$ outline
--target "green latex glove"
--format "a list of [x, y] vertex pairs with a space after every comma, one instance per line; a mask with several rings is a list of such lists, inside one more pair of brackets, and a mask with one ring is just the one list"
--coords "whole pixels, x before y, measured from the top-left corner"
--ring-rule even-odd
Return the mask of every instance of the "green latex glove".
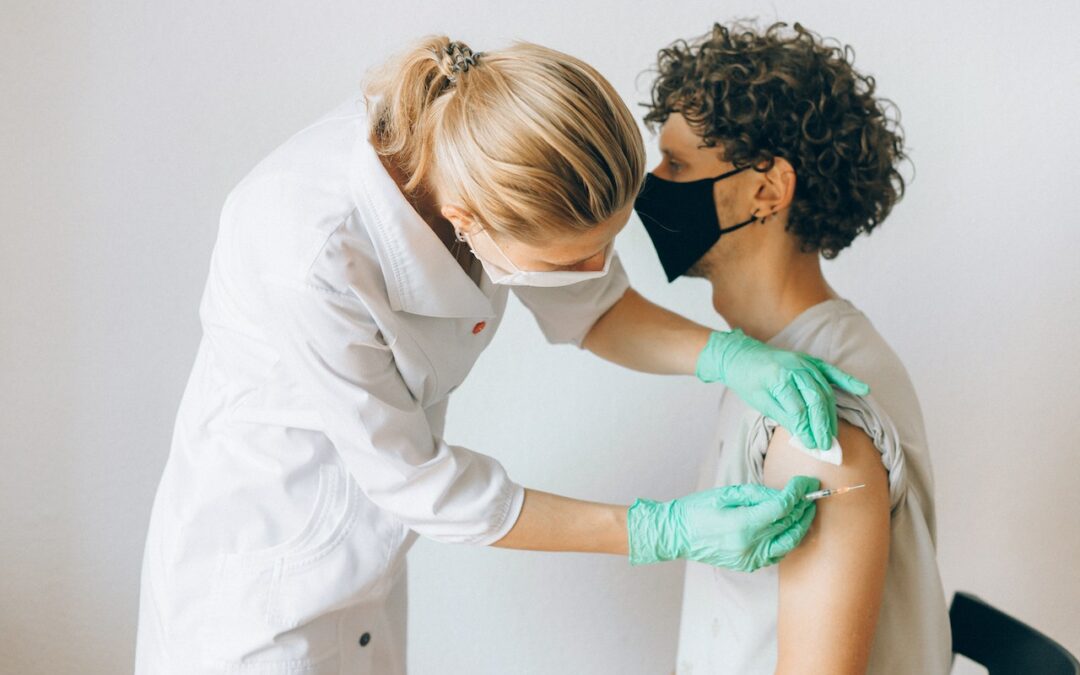
[[740, 571], [752, 571], [778, 562], [799, 543], [809, 528], [816, 512], [815, 503], [803, 499], [804, 495], [819, 488], [820, 482], [812, 477], [794, 476], [782, 491], [752, 484], [721, 487], [692, 494], [667, 502], [638, 499], [630, 508], [627, 516], [630, 564], [635, 565], [678, 559], [687, 559]]
[[869, 394], [869, 386], [838, 368], [809, 355], [777, 349], [748, 336], [738, 329], [728, 332], [713, 332], [698, 358], [696, 376], [704, 382], [720, 381], [735, 391], [748, 405], [772, 419], [796, 436], [807, 448], [828, 449], [837, 432], [837, 416], [832, 385], [859, 396]]

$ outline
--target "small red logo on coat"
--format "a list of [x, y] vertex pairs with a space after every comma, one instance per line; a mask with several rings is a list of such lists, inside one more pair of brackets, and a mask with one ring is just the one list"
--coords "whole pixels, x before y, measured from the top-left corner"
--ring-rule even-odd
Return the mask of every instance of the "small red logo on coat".
[[478, 334], [483, 331], [486, 326], [486, 322], [480, 321], [473, 326], [472, 332], [474, 335]]

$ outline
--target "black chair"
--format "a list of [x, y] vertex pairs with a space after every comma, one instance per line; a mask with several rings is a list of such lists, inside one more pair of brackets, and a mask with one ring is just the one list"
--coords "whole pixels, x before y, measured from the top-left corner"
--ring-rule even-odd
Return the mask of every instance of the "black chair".
[[954, 596], [950, 609], [953, 652], [960, 654], [986, 667], [991, 675], [1080, 675], [1080, 662], [1060, 644], [1033, 628], [1015, 619], [968, 593], [957, 592]]

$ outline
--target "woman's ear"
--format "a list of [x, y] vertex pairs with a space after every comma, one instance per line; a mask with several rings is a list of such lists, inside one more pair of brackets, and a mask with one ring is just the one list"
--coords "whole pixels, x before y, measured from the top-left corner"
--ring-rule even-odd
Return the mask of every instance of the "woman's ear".
[[475, 226], [475, 219], [470, 212], [460, 207], [453, 205], [444, 205], [440, 207], [440, 214], [451, 223], [459, 236], [463, 234], [472, 234], [477, 229]]
[[754, 199], [754, 207], [762, 219], [770, 217], [789, 207], [793, 199], [796, 185], [796, 174], [790, 163], [782, 157], [775, 157], [771, 169], [760, 174], [760, 181]]

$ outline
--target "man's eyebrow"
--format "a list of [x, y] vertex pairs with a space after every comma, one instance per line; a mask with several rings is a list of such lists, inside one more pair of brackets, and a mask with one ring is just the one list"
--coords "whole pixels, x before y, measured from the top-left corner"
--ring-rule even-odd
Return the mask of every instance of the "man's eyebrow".
[[662, 154], [670, 158], [678, 160], [683, 162], [683, 158], [675, 151], [668, 147], [660, 146], [660, 150]]

